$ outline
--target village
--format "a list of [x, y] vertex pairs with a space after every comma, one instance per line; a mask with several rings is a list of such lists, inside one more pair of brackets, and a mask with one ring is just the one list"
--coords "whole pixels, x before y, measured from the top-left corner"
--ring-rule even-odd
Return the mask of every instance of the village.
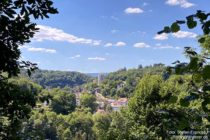
[[[98, 104], [98, 108], [96, 112], [97, 113], [104, 113], [108, 110], [115, 111], [120, 111], [120, 108], [125, 107], [128, 105], [128, 98], [120, 98], [116, 99], [105, 97], [99, 92], [101, 92], [99, 88], [97, 88], [91, 93], [94, 94], [96, 97], [96, 101], [97, 99], [96, 103]], [[80, 89], [75, 92], [77, 105], [78, 107], [80, 104], [80, 97], [83, 92], [88, 92], [90, 91], [85, 91], [82, 89]], [[97, 79], [97, 84], [100, 85], [104, 79], [106, 77], [102, 74], [98, 74]], [[121, 84], [117, 86], [117, 89], [121, 89], [124, 85], [126, 83], [122, 84]]]

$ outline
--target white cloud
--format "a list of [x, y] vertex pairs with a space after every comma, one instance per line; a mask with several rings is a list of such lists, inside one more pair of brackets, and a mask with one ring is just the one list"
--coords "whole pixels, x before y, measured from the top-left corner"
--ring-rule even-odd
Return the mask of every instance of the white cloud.
[[[197, 36], [197, 34], [192, 32], [184, 31], [179, 31], [175, 33], [172, 33], [172, 36], [176, 38], [196, 38]], [[154, 39], [157, 40], [167, 40], [169, 37], [169, 35], [165, 33], [161, 33], [163, 34], [159, 34], [155, 35]]]
[[160, 34], [156, 34], [154, 38], [156, 40], [167, 40], [168, 38], [168, 34], [164, 33]]
[[118, 43], [114, 44], [114, 46], [121, 47], [126, 46], [126, 43], [124, 42], [116, 42]]
[[171, 5], [179, 5], [180, 4], [179, 0], [167, 0], [166, 3], [166, 4]]
[[50, 53], [55, 53], [58, 52], [54, 49], [41, 48], [37, 47], [39, 48], [36, 47], [28, 46], [20, 46], [19, 49], [26, 49], [28, 51], [33, 52], [37, 52]]
[[96, 40], [84, 38], [78, 37], [71, 34], [65, 33], [63, 30], [47, 26], [40, 25], [36, 26], [40, 29], [38, 33], [36, 33], [34, 39], [37, 41], [49, 40], [54, 41], [66, 41], [70, 43], [86, 44], [95, 46], [100, 45], [101, 41], [100, 40]]
[[103, 46], [107, 47], [112, 47], [114, 45], [112, 43], [108, 43]]
[[30, 47], [26, 49], [29, 51], [34, 52], [38, 52], [51, 53], [56, 53], [56, 50], [52, 49], [40, 48], [38, 48]]
[[153, 49], [177, 49], [177, 50], [181, 48], [179, 47], [174, 47], [171, 45], [163, 45], [159, 43], [157, 44], [156, 45]]
[[88, 60], [92, 60], [101, 61], [105, 61], [106, 59], [107, 58], [99, 57], [89, 57]]
[[82, 56], [78, 54], [69, 58], [73, 59], [80, 58]]
[[93, 41], [93, 46], [99, 46], [101, 44], [101, 40], [97, 40]]
[[134, 8], [130, 7], [126, 9], [123, 11], [127, 14], [139, 14], [145, 12], [140, 8]]
[[149, 48], [151, 46], [145, 43], [141, 42], [139, 43], [135, 43], [133, 46], [136, 48]]
[[113, 46], [117, 47], [121, 47], [126, 46], [126, 43], [121, 41], [114, 43], [110, 43], [110, 42], [105, 44], [104, 46], [107, 47], [113, 47]]
[[153, 48], [156, 49], [173, 49], [173, 46], [169, 45], [164, 45], [166, 46], [162, 45], [161, 46], [157, 46]]
[[167, 4], [173, 6], [179, 5], [180, 6], [183, 8], [189, 8], [195, 5], [194, 3], [188, 2], [188, 0], [167, 0], [166, 3]]
[[178, 31], [177, 33], [173, 33], [172, 36], [178, 38], [196, 38], [197, 36], [198, 35], [192, 32], [184, 31]]
[[180, 5], [182, 6], [180, 7], [185, 8], [189, 8], [195, 5], [196, 4], [192, 3], [186, 1]]

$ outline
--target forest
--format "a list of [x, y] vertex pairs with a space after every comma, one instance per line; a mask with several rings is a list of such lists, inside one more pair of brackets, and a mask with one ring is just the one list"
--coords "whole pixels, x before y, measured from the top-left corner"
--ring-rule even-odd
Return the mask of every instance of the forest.
[[[15, 91], [11, 91], [13, 97], [20, 99], [6, 108], [8, 109], [13, 108], [20, 110], [24, 109], [22, 113], [31, 110], [31, 113], [27, 112], [29, 119], [21, 118], [18, 121], [19, 127], [11, 125], [4, 116], [2, 120], [3, 130], [2, 137], [8, 133], [9, 128], [14, 127], [15, 134], [7, 136], [12, 139], [49, 139], [54, 140], [65, 139], [86, 140], [99, 139], [103, 140], [118, 139], [138, 139], [142, 138], [147, 139], [162, 139], [171, 137], [170, 131], [174, 132], [177, 130], [191, 130], [192, 127], [196, 130], [202, 130], [209, 124], [207, 120], [203, 120], [200, 116], [206, 112], [202, 112], [202, 104], [200, 100], [194, 101], [189, 103], [184, 100], [189, 94], [191, 78], [191, 74], [179, 75], [173, 74], [169, 77], [165, 76], [166, 67], [162, 64], [156, 64], [152, 66], [140, 67], [133, 69], [122, 69], [108, 74], [100, 85], [98, 85], [95, 78], [85, 82], [81, 86], [80, 81], [74, 86], [69, 85], [68, 82], [62, 87], [57, 87], [41, 85], [37, 82], [33, 82], [34, 77], [22, 76], [10, 78], [8, 82], [15, 87]], [[122, 106], [119, 111], [113, 111], [111, 106], [107, 103], [104, 107], [100, 107], [97, 101], [101, 100], [95, 95], [97, 89], [104, 97], [116, 99], [124, 97], [129, 98], [128, 106]], [[61, 76], [61, 74], [65, 76], [65, 72], [56, 72], [52, 78]], [[29, 104], [18, 104], [24, 100], [30, 101], [33, 106]], [[123, 82], [126, 84], [119, 89], [115, 88]], [[57, 83], [65, 83], [66, 79], [60, 79]], [[80, 93], [79, 104], [77, 102], [77, 97], [78, 92]], [[79, 76], [82, 80], [85, 74], [80, 74]], [[70, 81], [75, 78], [69, 77]], [[43, 77], [39, 77], [41, 80]], [[75, 73], [73, 72], [73, 77]]]
[[203, 34], [196, 38], [199, 45], [199, 51], [189, 47], [184, 47], [184, 54], [189, 61], [185, 62], [176, 61], [169, 66], [160, 63], [147, 66], [140, 65], [136, 68], [129, 69], [125, 68], [103, 75], [103, 78], [96, 77], [92, 77], [87, 74], [76, 72], [42, 70], [37, 68], [37, 64], [27, 61], [23, 61], [19, 59], [21, 54], [19, 47], [24, 44], [30, 42], [32, 38], [37, 30], [35, 20], [49, 18], [49, 14], [57, 14], [58, 10], [53, 6], [53, 2], [50, 0], [43, 1], [39, 0], [4, 0], [0, 2], [0, 51], [1, 49], [0, 62], [0, 140], [157, 140], [180, 139], [204, 139], [206, 140], [210, 138], [210, 65], [209, 61], [210, 51], [210, 13], [199, 10], [193, 14], [188, 16], [183, 20], [177, 20], [169, 26], [163, 26], [163, 30], [158, 32], [158, 34], [167, 34], [179, 32], [184, 24], [189, 29], [199, 28]]
[[[36, 70], [36, 71], [32, 73], [32, 74], [29, 78], [33, 81], [37, 83], [46, 88], [55, 88], [57, 87], [64, 88], [65, 86], [70, 87], [78, 86], [83, 84], [86, 83], [91, 80], [91, 77], [85, 74], [84, 74], [77, 72], [72, 72], [56, 71], [40, 70]], [[23, 69], [21, 72], [21, 76], [26, 77], [28, 77], [27, 73], [28, 72]]]

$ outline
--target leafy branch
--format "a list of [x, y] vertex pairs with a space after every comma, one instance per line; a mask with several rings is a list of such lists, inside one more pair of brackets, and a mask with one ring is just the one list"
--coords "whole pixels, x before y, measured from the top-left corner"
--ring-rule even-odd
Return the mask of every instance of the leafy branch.
[[[199, 43], [202, 50], [201, 52], [197, 52], [191, 47], [185, 47], [185, 51], [184, 49], [185, 55], [190, 59], [189, 63], [185, 63], [178, 61], [177, 61], [172, 64], [176, 65], [172, 67], [168, 67], [168, 72], [170, 73], [174, 72], [177, 74], [191, 74], [192, 76], [192, 80], [190, 83], [190, 95], [185, 97], [184, 99], [180, 100], [180, 104], [183, 106], [189, 106], [191, 101], [200, 100], [202, 101], [202, 107], [204, 113], [205, 113], [205, 117], [209, 122], [210, 120], [210, 109], [208, 106], [210, 103], [210, 65], [208, 62], [210, 54], [210, 18], [209, 20], [210, 14], [200, 10], [199, 9], [196, 13], [191, 15], [187, 16], [185, 20], [178, 20], [171, 24], [171, 26], [165, 26], [163, 30], [158, 32], [158, 34], [167, 33], [175, 33], [181, 30], [181, 26], [183, 25], [187, 25], [188, 29], [193, 29], [199, 26], [199, 24], [202, 31], [203, 31], [203, 35], [199, 37], [198, 38], [198, 43]], [[201, 115], [202, 119], [204, 116], [202, 115]]]

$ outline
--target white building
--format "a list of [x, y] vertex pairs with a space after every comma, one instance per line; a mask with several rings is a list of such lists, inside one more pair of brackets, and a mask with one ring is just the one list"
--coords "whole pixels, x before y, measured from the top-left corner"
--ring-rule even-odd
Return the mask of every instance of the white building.
[[128, 104], [128, 99], [126, 98], [121, 98], [116, 101], [111, 103], [112, 110], [115, 111], [119, 111], [121, 107], [129, 105]]
[[98, 74], [98, 85], [100, 85], [105, 78], [105, 75], [103, 74]]

